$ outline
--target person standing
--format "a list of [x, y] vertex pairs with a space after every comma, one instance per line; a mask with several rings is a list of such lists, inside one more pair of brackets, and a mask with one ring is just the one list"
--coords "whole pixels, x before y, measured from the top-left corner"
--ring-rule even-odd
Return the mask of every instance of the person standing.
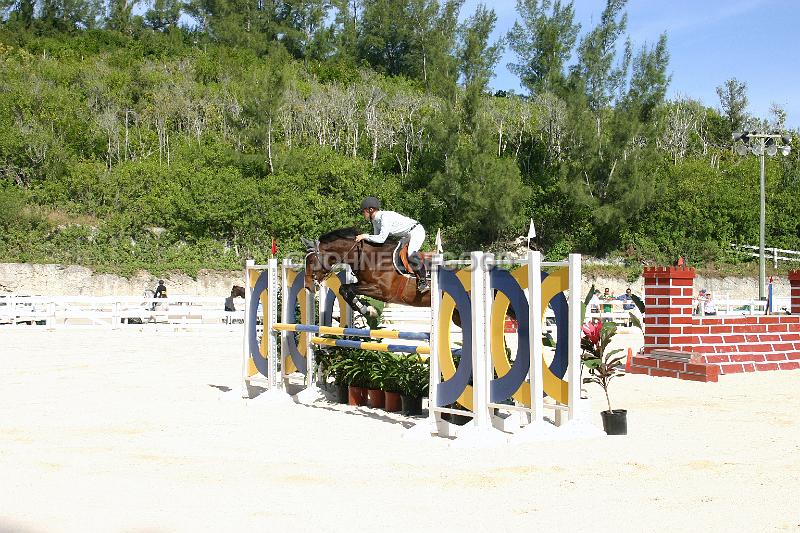
[[154, 292], [154, 298], [167, 298], [167, 289], [163, 279], [158, 279], [158, 285]]

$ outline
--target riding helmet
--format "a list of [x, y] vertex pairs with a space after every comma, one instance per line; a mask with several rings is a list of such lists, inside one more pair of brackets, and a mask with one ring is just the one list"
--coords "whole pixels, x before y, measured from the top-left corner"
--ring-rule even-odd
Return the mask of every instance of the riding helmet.
[[360, 212], [366, 209], [375, 208], [373, 209], [379, 210], [381, 209], [381, 205], [379, 200], [375, 196], [370, 196], [363, 199], [360, 206], [359, 211]]

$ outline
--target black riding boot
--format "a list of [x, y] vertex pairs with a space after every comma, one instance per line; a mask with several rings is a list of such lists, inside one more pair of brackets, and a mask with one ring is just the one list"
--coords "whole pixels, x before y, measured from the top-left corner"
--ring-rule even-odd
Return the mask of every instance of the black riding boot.
[[423, 293], [430, 290], [430, 286], [424, 262], [420, 256], [415, 252], [409, 256], [409, 265], [411, 266], [414, 273], [417, 278], [417, 286], [418, 292]]

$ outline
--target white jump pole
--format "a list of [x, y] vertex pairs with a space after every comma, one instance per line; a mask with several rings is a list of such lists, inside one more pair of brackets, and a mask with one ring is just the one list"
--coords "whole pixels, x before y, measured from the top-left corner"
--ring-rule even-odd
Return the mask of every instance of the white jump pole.
[[541, 252], [529, 250], [527, 255], [528, 275], [528, 314], [529, 328], [528, 337], [530, 362], [529, 371], [531, 416], [531, 422], [535, 424], [543, 422], [543, 378], [542, 363], [543, 359], [542, 328], [541, 277]]
[[580, 344], [581, 322], [581, 254], [569, 254], [569, 289], [570, 293], [569, 310], [569, 336], [568, 385], [568, 421], [574, 418], [581, 387], [580, 379], [581, 351]]
[[473, 421], [459, 430], [454, 446], [459, 447], [488, 447], [508, 443], [507, 435], [492, 426], [488, 396], [489, 382], [492, 376], [492, 366], [489, 340], [491, 335], [490, 322], [492, 300], [489, 279], [489, 264], [493, 264], [493, 255], [480, 252], [471, 252], [471, 298], [472, 332], [473, 407]]

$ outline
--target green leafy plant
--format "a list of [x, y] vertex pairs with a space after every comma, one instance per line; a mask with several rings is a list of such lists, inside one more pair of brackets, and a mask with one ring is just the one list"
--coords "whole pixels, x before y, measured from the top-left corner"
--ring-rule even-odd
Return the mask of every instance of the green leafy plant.
[[400, 392], [401, 369], [402, 369], [401, 365], [405, 357], [400, 355], [390, 353], [385, 355], [383, 358], [383, 390], [390, 392]]
[[388, 371], [388, 363], [389, 358], [384, 354], [376, 352], [369, 352], [372, 356], [370, 359], [370, 369], [369, 373], [370, 377], [369, 389], [376, 389], [385, 390], [386, 378]]
[[360, 387], [369, 387], [371, 384], [371, 375], [374, 353], [368, 351], [351, 349], [342, 363], [343, 367], [342, 369], [345, 381], [351, 386]]
[[398, 358], [398, 384], [401, 393], [409, 397], [414, 397], [418, 398], [426, 396], [428, 392], [429, 382], [429, 364], [427, 360], [423, 359], [418, 355], [413, 355], [403, 356]]
[[602, 388], [605, 394], [608, 406], [608, 412], [612, 411], [608, 391], [609, 384], [613, 378], [625, 375], [620, 371], [625, 355], [616, 355], [624, 351], [620, 349], [607, 350], [616, 332], [617, 326], [614, 322], [594, 323], [585, 324], [582, 328], [583, 336], [581, 340], [582, 356], [582, 363], [589, 371], [590, 377], [583, 378], [583, 383], [596, 383]]
[[318, 370], [325, 378], [332, 377], [336, 385], [348, 385], [346, 373], [348, 358], [349, 360], [349, 350], [337, 347], [321, 348], [315, 354], [315, 360], [318, 366]]

